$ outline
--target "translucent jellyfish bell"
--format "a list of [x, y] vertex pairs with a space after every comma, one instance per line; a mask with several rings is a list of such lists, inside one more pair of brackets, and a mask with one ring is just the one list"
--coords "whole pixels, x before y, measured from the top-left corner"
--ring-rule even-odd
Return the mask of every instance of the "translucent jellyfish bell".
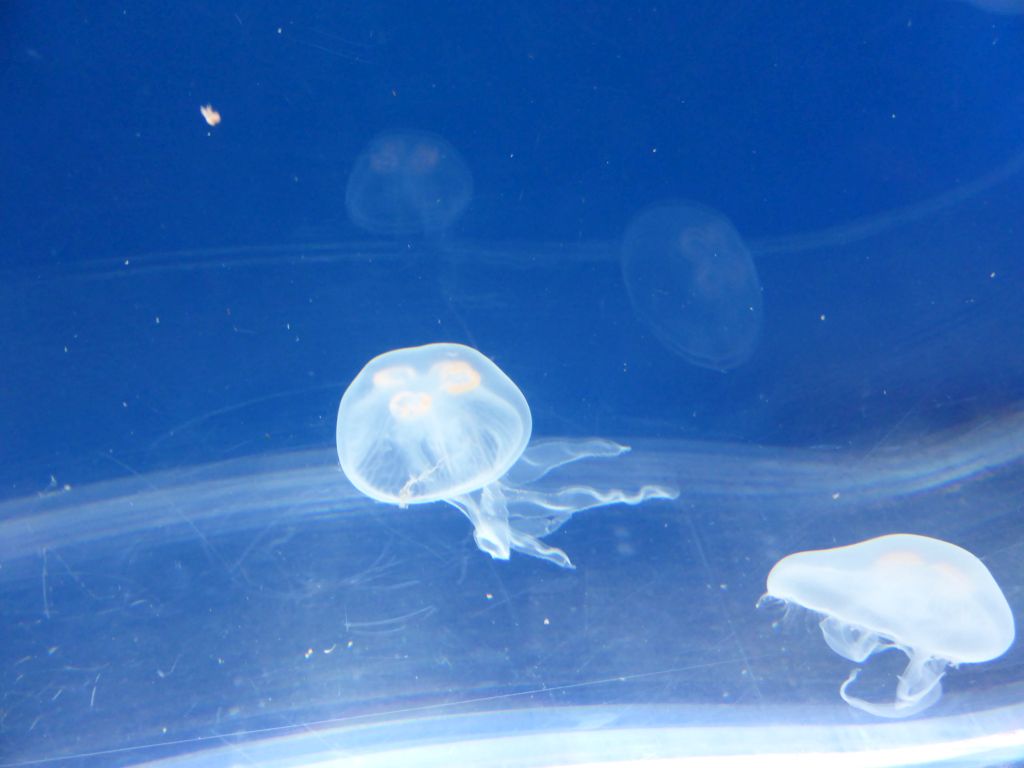
[[473, 188], [472, 174], [458, 151], [441, 137], [425, 132], [401, 132], [382, 134], [374, 138], [357, 159], [346, 188], [346, 207], [353, 223], [372, 233], [395, 236], [435, 234], [448, 229], [462, 214], [472, 198]]
[[983, 10], [998, 14], [1004, 14], [1008, 15], [1017, 14], [1024, 14], [1024, 0], [963, 0]]
[[571, 568], [569, 557], [561, 550], [541, 542], [539, 538], [557, 529], [577, 511], [618, 502], [637, 504], [648, 498], [676, 498], [676, 490], [647, 485], [632, 494], [617, 490], [601, 491], [578, 485], [547, 493], [523, 487], [559, 466], [585, 458], [618, 456], [629, 448], [603, 439], [542, 441], [528, 447], [533, 423], [529, 408], [520, 390], [494, 363], [474, 349], [459, 344], [441, 343], [390, 351], [372, 359], [354, 379], [340, 401], [336, 434], [339, 460], [344, 473], [358, 490], [377, 501], [402, 506], [443, 500], [458, 508], [474, 523], [476, 544], [494, 558], [507, 559], [513, 549]]
[[934, 704], [942, 694], [941, 679], [948, 665], [989, 661], [1002, 655], [1014, 642], [1015, 622], [1005, 597], [985, 565], [971, 553], [951, 543], [920, 535], [892, 534], [833, 549], [801, 552], [785, 557], [774, 566], [767, 579], [767, 595], [825, 614], [820, 624], [826, 642], [836, 653], [859, 664], [879, 649], [896, 648], [906, 654], [910, 662], [899, 678], [894, 702], [880, 705], [851, 695], [846, 691], [860, 671], [856, 668], [839, 689], [846, 703], [875, 715], [892, 718], [912, 716]]
[[637, 215], [623, 236], [621, 259], [622, 274], [633, 309], [664, 346], [693, 365], [727, 372], [745, 363], [756, 350], [762, 322], [762, 289], [755, 264], [742, 238], [728, 219], [720, 213], [693, 203], [662, 203]]

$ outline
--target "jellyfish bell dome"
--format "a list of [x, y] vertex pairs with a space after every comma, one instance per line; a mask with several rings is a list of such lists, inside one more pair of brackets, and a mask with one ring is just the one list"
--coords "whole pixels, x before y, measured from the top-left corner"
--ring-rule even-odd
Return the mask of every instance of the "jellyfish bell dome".
[[527, 401], [513, 381], [491, 361], [475, 349], [457, 343], [436, 343], [388, 351], [369, 361], [345, 391], [339, 407], [336, 432], [338, 456], [343, 471], [357, 489], [375, 500], [402, 506], [453, 498], [479, 489], [503, 476], [522, 454], [531, 436], [532, 420]]

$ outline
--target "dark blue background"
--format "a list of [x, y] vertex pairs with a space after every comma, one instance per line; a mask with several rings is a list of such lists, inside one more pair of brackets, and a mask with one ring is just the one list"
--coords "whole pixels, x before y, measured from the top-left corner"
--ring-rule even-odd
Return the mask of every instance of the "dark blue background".
[[[1021, 131], [1020, 19], [985, 14], [966, 4], [935, 2], [676, 3], [644, 8], [631, 3], [485, 4], [269, 3], [91, 4], [6, 4], [3, 91], [8, 126], [2, 148], [8, 192], [3, 235], [9, 257], [19, 263], [64, 261], [128, 251], [282, 240], [305, 226], [346, 228], [337, 201], [355, 155], [372, 135], [386, 128], [425, 128], [442, 135], [467, 155], [478, 180], [479, 200], [460, 233], [485, 237], [616, 238], [635, 208], [668, 196], [684, 195], [729, 212], [741, 231], [756, 235], [811, 229], [918, 200], [988, 170], [1017, 148]], [[211, 101], [226, 119], [210, 137], [196, 109]]]
[[[990, 14], [962, 2], [715, 2], [679, 3], [378, 4], [344, 3], [6, 4], [3, 13], [3, 216], [0, 220], [1, 477], [5, 496], [31, 492], [55, 477], [82, 480], [277, 448], [330, 445], [336, 399], [367, 358], [391, 347], [444, 339], [476, 344], [508, 371], [533, 404], [538, 432], [724, 438], [770, 444], [871, 446], [899, 427], [911, 436], [1001, 412], [1024, 392], [1018, 176], [1024, 121], [1024, 24], [1019, 16]], [[675, 198], [693, 200], [725, 214], [751, 246], [764, 288], [765, 326], [755, 358], [729, 374], [695, 368], [669, 353], [639, 324], [626, 300], [616, 262], [619, 238], [632, 217], [651, 204]], [[346, 220], [343, 190], [357, 155], [376, 134], [421, 129], [444, 137], [462, 153], [475, 178], [475, 195], [465, 215], [440, 240], [375, 240]], [[959, 204], [885, 229], [872, 239], [758, 255], [758, 245], [919, 204], [987, 176], [1006, 177]], [[222, 113], [224, 123], [210, 130], [197, 109], [209, 102]]]

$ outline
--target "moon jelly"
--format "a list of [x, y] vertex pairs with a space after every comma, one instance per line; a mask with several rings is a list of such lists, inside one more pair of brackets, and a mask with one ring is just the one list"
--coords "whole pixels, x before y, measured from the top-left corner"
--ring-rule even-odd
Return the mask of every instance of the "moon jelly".
[[737, 367], [749, 359], [758, 342], [762, 315], [761, 285], [753, 260], [741, 237], [726, 217], [712, 210], [690, 203], [671, 203], [659, 205], [636, 216], [628, 227], [623, 239], [621, 255], [622, 274], [634, 310], [662, 344], [694, 365], [724, 371]]
[[615, 457], [629, 448], [602, 439], [541, 441], [528, 446], [532, 428], [531, 412], [520, 390], [496, 365], [475, 349], [452, 343], [441, 343], [389, 351], [368, 362], [342, 396], [337, 419], [337, 448], [341, 467], [354, 486], [369, 498], [402, 507], [442, 500], [458, 508], [474, 524], [476, 545], [496, 559], [508, 559], [512, 549], [571, 568], [569, 557], [561, 550], [541, 542], [540, 537], [556, 530], [577, 511], [618, 502], [637, 504], [649, 498], [676, 498], [676, 491], [657, 486], [644, 486], [634, 493], [577, 486], [545, 491], [525, 487], [562, 465], [589, 457]]
[[963, 0], [983, 10], [999, 14], [1024, 14], [1024, 0]]
[[385, 133], [373, 139], [357, 159], [346, 188], [346, 206], [349, 216], [356, 225], [372, 233], [390, 235], [430, 234], [445, 230], [463, 213], [472, 196], [473, 186], [472, 175], [459, 153], [445, 140], [428, 132]]
[[911, 716], [933, 705], [942, 695], [941, 679], [948, 665], [984, 662], [999, 657], [1012, 645], [1015, 635], [1014, 619], [1004, 595], [984, 564], [970, 552], [945, 541], [913, 534], [892, 534], [837, 548], [796, 553], [783, 558], [772, 568], [767, 580], [767, 595], [825, 614], [820, 626], [827, 644], [840, 655], [859, 664], [877, 651], [896, 647], [910, 659], [897, 684], [895, 701], [886, 705], [870, 702], [847, 693], [860, 670], [854, 669], [839, 690], [846, 703], [877, 716], [895, 718]]

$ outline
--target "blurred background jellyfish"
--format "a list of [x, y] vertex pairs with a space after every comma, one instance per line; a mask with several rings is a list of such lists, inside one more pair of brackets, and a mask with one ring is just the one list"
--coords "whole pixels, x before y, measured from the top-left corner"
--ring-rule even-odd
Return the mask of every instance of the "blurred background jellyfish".
[[943, 540], [913, 534], [892, 534], [841, 547], [792, 554], [777, 562], [767, 578], [767, 595], [825, 615], [819, 626], [829, 647], [843, 657], [860, 664], [877, 651], [895, 648], [906, 654], [910, 662], [899, 678], [894, 702], [887, 704], [873, 703], [846, 692], [861, 670], [855, 668], [840, 688], [841, 697], [852, 706], [880, 717], [901, 718], [919, 713], [938, 701], [942, 692], [941, 679], [948, 665], [984, 662], [1000, 657], [1013, 644], [1015, 633], [1014, 619], [1005, 597], [986, 566], [969, 551]]
[[962, 0], [980, 9], [993, 13], [1010, 15], [1017, 14], [1024, 14], [1024, 0]]
[[694, 365], [727, 372], [749, 360], [757, 344], [762, 320], [762, 288], [750, 252], [729, 220], [720, 213], [693, 203], [678, 202], [658, 205], [637, 215], [628, 226], [621, 247], [622, 274], [633, 309], [662, 344]]
[[384, 133], [373, 139], [356, 160], [346, 187], [346, 209], [352, 221], [361, 228], [375, 234], [394, 236], [438, 233], [447, 229], [460, 217], [470, 201], [473, 191], [472, 175], [459, 152], [441, 137], [425, 132]]
[[634, 493], [574, 486], [548, 492], [521, 487], [545, 476], [552, 469], [588, 457], [616, 457], [629, 449], [605, 439], [542, 441], [528, 447], [533, 424], [530, 409], [520, 390], [496, 365], [478, 351], [459, 344], [441, 343], [389, 351], [371, 360], [347, 388], [339, 406], [336, 437], [339, 461], [345, 474], [360, 492], [378, 501], [401, 506], [444, 500], [457, 508], [474, 524], [476, 544], [494, 558], [508, 559], [512, 549], [568, 567], [573, 567], [564, 551], [540, 542], [540, 537], [554, 531], [579, 510], [615, 503], [637, 504], [649, 498], [676, 498], [676, 491], [657, 486], [644, 486]]

